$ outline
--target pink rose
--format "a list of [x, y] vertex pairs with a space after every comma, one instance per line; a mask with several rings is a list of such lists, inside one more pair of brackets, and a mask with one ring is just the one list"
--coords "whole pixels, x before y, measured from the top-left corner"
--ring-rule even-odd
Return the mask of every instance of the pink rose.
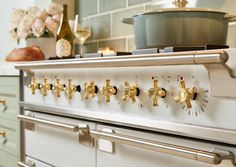
[[34, 18], [30, 15], [25, 15], [22, 19], [20, 23], [18, 28], [23, 29], [29, 30], [30, 29], [32, 24], [34, 20]]
[[29, 15], [25, 15], [21, 21], [17, 29], [17, 34], [18, 38], [23, 38], [23, 39], [25, 38], [32, 33], [31, 30], [31, 26], [34, 20], [33, 17]]
[[56, 36], [59, 25], [57, 22], [52, 19], [52, 17], [47, 17], [45, 21], [46, 25], [46, 26], [48, 29], [49, 30], [55, 35], [53, 36]]
[[61, 19], [61, 14], [57, 14], [57, 15], [52, 16], [53, 20], [54, 20], [59, 23], [60, 23]]
[[24, 10], [20, 9], [14, 9], [13, 13], [11, 15], [11, 30], [12, 30], [18, 27], [20, 23], [25, 15], [26, 14]]
[[50, 14], [52, 16], [59, 14], [61, 14], [63, 10], [62, 6], [60, 4], [56, 3], [51, 3], [46, 10], [48, 14]]
[[48, 16], [48, 13], [44, 10], [42, 11], [38, 11], [36, 15], [37, 18], [39, 18], [44, 21]]
[[30, 31], [22, 28], [18, 28], [17, 31], [17, 35], [18, 39], [23, 39], [27, 38], [27, 37], [30, 33]]
[[39, 37], [44, 34], [46, 25], [45, 24], [41, 19], [37, 18], [33, 23], [31, 29], [32, 27], [32, 30], [33, 34], [37, 37]]
[[41, 10], [37, 7], [30, 7], [27, 9], [27, 13], [33, 17], [34, 19], [36, 16], [36, 14]]

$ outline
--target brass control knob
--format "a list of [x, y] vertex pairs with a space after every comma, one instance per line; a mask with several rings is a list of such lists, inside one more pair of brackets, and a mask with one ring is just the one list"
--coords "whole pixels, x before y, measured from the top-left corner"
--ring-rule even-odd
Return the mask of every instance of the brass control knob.
[[187, 108], [192, 108], [191, 101], [192, 100], [196, 100], [197, 96], [197, 89], [196, 87], [190, 88], [186, 88], [185, 83], [184, 79], [183, 81], [182, 79], [180, 82], [180, 91], [178, 95], [174, 98], [175, 102], [177, 102], [184, 103]]
[[36, 89], [40, 88], [39, 87], [39, 85], [40, 84], [36, 83], [36, 79], [33, 77], [32, 79], [31, 77], [31, 82], [28, 86], [30, 89], [31, 87], [32, 94], [35, 94]]
[[63, 86], [60, 82], [60, 79], [56, 79], [56, 83], [54, 84], [52, 88], [56, 95], [56, 97], [60, 97], [62, 91], [64, 91], [64, 87], [65, 89], [64, 84]]
[[110, 80], [106, 80], [106, 86], [105, 86], [100, 90], [102, 91], [105, 98], [105, 99], [106, 102], [110, 102], [110, 96], [118, 94], [117, 93], [117, 88], [115, 86], [111, 86], [110, 84]]
[[0, 104], [1, 104], [5, 106], [6, 106], [6, 99], [2, 98], [0, 98]]
[[5, 111], [8, 107], [7, 108], [7, 103], [5, 98], [0, 98], [0, 104], [2, 104], [4, 106], [3, 111]]
[[153, 106], [158, 106], [158, 97], [165, 98], [166, 94], [166, 90], [164, 88], [160, 88], [158, 85], [158, 80], [153, 80], [153, 88], [150, 88], [150, 89], [146, 91], [147, 95], [152, 99]]
[[66, 86], [65, 87], [65, 91], [68, 98], [68, 99], [72, 99], [73, 95], [73, 93], [77, 92], [76, 91], [80, 92], [81, 90], [81, 89], [80, 85], [77, 86], [73, 84], [71, 79], [68, 79], [68, 82]]
[[130, 99], [131, 99], [133, 103], [134, 102], [136, 101], [135, 97], [138, 96], [139, 96], [140, 92], [140, 91], [137, 85], [135, 84], [133, 84], [130, 86], [128, 81], [125, 81], [124, 84], [125, 85], [124, 88], [122, 98], [123, 101], [126, 101]]
[[43, 95], [44, 96], [48, 95], [47, 94], [47, 91], [52, 89], [52, 85], [47, 83], [47, 79], [43, 79], [43, 83], [39, 85], [39, 88], [41, 92]]
[[90, 83], [85, 82], [84, 85], [84, 99], [86, 99], [87, 101], [87, 99], [95, 97], [95, 95], [98, 91], [98, 88], [95, 84], [94, 86], [94, 81], [90, 81]]
[[6, 131], [0, 131], [0, 136], [4, 137], [5, 139], [6, 135]]

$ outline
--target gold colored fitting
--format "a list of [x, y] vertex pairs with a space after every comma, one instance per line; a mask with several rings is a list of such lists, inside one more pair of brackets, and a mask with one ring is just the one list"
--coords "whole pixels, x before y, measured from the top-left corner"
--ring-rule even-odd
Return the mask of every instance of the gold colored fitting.
[[0, 131], [0, 136], [1, 136], [5, 138], [7, 133], [5, 132], [7, 131]]
[[2, 98], [0, 98], [0, 104], [1, 104], [5, 106], [6, 106], [6, 99]]
[[62, 91], [64, 91], [64, 86], [60, 83], [60, 79], [56, 79], [56, 83], [54, 84], [53, 89], [56, 95], [56, 97], [60, 97]]
[[65, 89], [66, 94], [68, 98], [68, 99], [72, 99], [73, 95], [74, 91], [75, 93], [76, 91], [77, 90], [75, 85], [73, 84], [71, 79], [68, 79], [68, 82]]
[[192, 108], [191, 101], [191, 100], [195, 100], [196, 98], [197, 93], [197, 89], [196, 87], [190, 88], [186, 88], [185, 81], [183, 80], [181, 80], [179, 84], [180, 84], [180, 91], [176, 97], [174, 98], [175, 102], [177, 102], [184, 103], [185, 105], [188, 109], [191, 108]]
[[186, 0], [174, 0], [172, 3], [178, 8], [185, 8], [188, 3], [188, 1]]
[[117, 88], [115, 86], [111, 86], [110, 84], [110, 80], [106, 80], [106, 86], [105, 86], [100, 90], [102, 91], [105, 98], [106, 103], [107, 102], [110, 102], [110, 96], [115, 95], [116, 95], [117, 91]]
[[135, 103], [136, 99], [135, 97], [140, 95], [139, 94], [140, 92], [138, 87], [137, 84], [133, 84], [130, 86], [128, 81], [125, 81], [124, 84], [124, 88], [122, 98], [123, 101], [128, 101], [130, 98], [133, 103], [134, 101]]
[[30, 88], [31, 88], [32, 94], [35, 94], [36, 89], [40, 88], [38, 87], [38, 83], [36, 83], [36, 80], [33, 76], [31, 79], [31, 83], [27, 86]]
[[40, 86], [41, 94], [42, 92], [43, 96], [47, 96], [47, 91], [50, 90], [50, 84], [47, 83], [47, 78], [46, 80], [44, 77], [43, 82]]
[[86, 99], [86, 100], [90, 98], [94, 98], [96, 93], [98, 92], [98, 89], [96, 85], [94, 85], [94, 81], [90, 81], [90, 83], [85, 82], [84, 85], [84, 99]]
[[153, 80], [153, 88], [150, 88], [150, 89], [146, 91], [146, 93], [152, 100], [153, 106], [158, 106], [158, 97], [164, 98], [166, 96], [166, 92], [165, 89], [159, 87], [158, 84], [158, 80]]

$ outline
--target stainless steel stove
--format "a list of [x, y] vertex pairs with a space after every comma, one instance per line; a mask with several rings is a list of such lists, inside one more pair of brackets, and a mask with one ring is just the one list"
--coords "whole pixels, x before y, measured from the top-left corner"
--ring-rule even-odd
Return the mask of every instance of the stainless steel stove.
[[18, 117], [21, 121], [22, 157], [19, 166], [40, 166], [75, 167], [79, 166], [86, 167], [128, 167], [132, 166], [141, 167], [187, 167], [191, 166], [198, 167], [216, 166], [221, 167], [235, 167], [234, 154], [236, 150], [236, 126], [235, 122], [236, 90], [236, 49], [227, 49], [200, 51], [193, 51], [170, 53], [158, 53], [112, 57], [76, 59], [72, 60], [59, 60], [17, 64], [16, 68], [21, 70], [22, 86], [22, 97], [21, 102], [22, 110]]

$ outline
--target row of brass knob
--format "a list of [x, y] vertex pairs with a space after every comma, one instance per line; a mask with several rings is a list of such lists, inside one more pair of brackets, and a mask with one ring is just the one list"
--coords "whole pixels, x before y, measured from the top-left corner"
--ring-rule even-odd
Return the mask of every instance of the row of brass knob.
[[[72, 99], [74, 93], [77, 92], [81, 92], [81, 86], [79, 85], [75, 85], [73, 84], [71, 79], [68, 79], [67, 83], [66, 85], [62, 84], [61, 84], [59, 79], [56, 79], [56, 80], [55, 84], [51, 84], [47, 83], [47, 79], [43, 79], [43, 83], [41, 84], [37, 83], [35, 79], [36, 78], [32, 78], [31, 82], [29, 85], [32, 91], [32, 94], [35, 94], [37, 88], [38, 89], [39, 89], [44, 96], [46, 96], [48, 91], [51, 90], [55, 91], [56, 97], [60, 97], [62, 92], [64, 91], [69, 99]], [[191, 102], [191, 100], [195, 100], [197, 96], [197, 88], [193, 87], [194, 88], [186, 88], [184, 80], [180, 80], [180, 91], [176, 97], [173, 99], [177, 102], [184, 103], [187, 108], [191, 108], [192, 107]], [[153, 87], [147, 90], [146, 93], [152, 100], [153, 106], [158, 106], [158, 98], [165, 98], [166, 96], [166, 91], [165, 89], [158, 86], [158, 80], [153, 80]], [[132, 84], [130, 85], [128, 81], [124, 81], [124, 87], [122, 96], [122, 100], [125, 101], [131, 100], [133, 102], [137, 101], [136, 100], [136, 96], [139, 96], [140, 92], [140, 90], [136, 84]], [[97, 86], [94, 83], [94, 81], [90, 81], [89, 83], [85, 82], [84, 85], [83, 89], [84, 95], [84, 99], [87, 99], [95, 97], [99, 90]], [[106, 85], [101, 89], [100, 90], [105, 98], [105, 102], [110, 102], [110, 97], [117, 94], [118, 90], [115, 85], [114, 87], [110, 84], [110, 80], [106, 80]]]

